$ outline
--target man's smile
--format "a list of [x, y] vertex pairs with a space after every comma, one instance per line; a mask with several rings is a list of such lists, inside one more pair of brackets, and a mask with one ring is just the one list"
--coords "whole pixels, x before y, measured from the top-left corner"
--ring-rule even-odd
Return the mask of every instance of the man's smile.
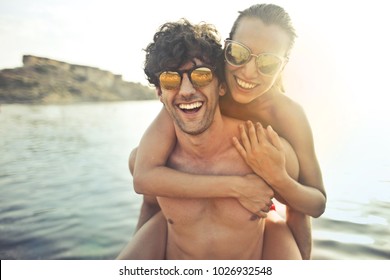
[[197, 101], [196, 102], [188, 103], [184, 103], [178, 104], [178, 108], [185, 113], [195, 113], [200, 110], [200, 109], [203, 105], [203, 102]]

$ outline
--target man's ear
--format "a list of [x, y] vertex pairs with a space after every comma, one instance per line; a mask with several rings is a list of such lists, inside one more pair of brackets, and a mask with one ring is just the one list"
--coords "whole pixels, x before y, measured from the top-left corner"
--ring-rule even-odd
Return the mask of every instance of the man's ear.
[[160, 87], [156, 87], [156, 93], [160, 101], [161, 103], [162, 101], [162, 92]]
[[224, 82], [223, 82], [219, 84], [219, 96], [224, 96], [226, 94], [227, 90], [227, 84]]

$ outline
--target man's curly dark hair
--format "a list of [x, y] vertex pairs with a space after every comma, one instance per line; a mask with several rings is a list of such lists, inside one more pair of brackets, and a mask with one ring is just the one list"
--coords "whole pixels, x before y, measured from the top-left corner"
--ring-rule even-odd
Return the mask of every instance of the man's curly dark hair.
[[202, 23], [194, 25], [184, 18], [176, 22], [168, 22], [161, 26], [154, 36], [153, 42], [148, 45], [146, 49], [146, 58], [144, 66], [144, 71], [150, 84], [159, 87], [159, 81], [157, 75], [163, 71], [170, 70], [176, 70], [184, 64], [196, 58], [200, 60], [210, 67], [214, 68], [215, 73], [220, 82], [224, 81], [223, 52], [220, 42], [219, 33], [213, 25]]

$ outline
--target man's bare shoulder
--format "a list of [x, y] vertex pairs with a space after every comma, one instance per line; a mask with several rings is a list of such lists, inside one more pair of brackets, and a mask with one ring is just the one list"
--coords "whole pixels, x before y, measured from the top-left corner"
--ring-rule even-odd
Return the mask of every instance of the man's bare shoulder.
[[224, 132], [228, 134], [232, 134], [232, 136], [234, 136], [238, 135], [239, 129], [239, 125], [241, 124], [245, 124], [245, 121], [239, 119], [226, 116], [223, 115], [224, 128]]

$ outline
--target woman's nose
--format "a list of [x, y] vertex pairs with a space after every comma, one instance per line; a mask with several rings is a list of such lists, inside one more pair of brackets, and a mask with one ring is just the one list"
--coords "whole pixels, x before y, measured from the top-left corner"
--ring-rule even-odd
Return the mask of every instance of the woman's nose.
[[257, 77], [259, 73], [258, 74], [258, 70], [256, 62], [256, 57], [252, 56], [250, 60], [242, 67], [242, 74], [248, 79], [252, 79]]

